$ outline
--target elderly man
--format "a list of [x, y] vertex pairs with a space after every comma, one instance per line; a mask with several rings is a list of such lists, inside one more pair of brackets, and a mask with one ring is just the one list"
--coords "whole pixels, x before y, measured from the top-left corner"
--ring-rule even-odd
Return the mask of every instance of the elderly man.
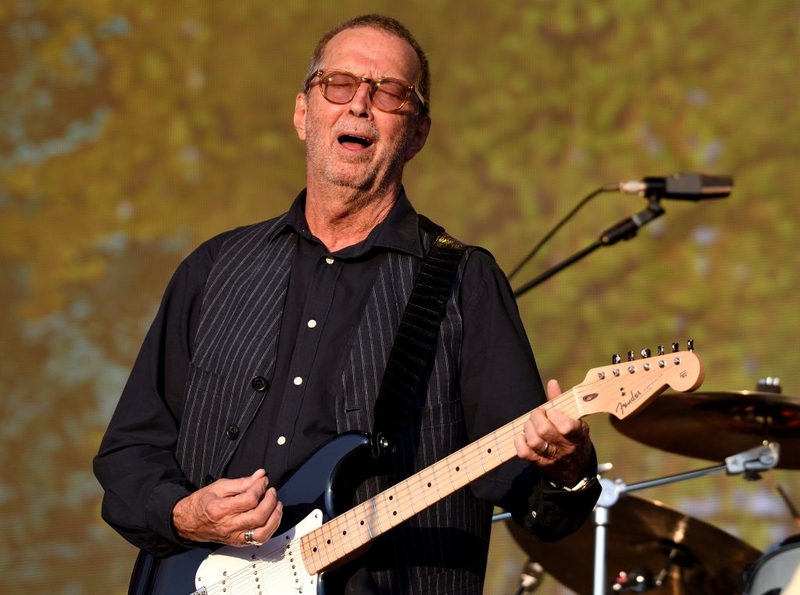
[[[444, 230], [415, 212], [402, 187], [403, 166], [423, 148], [430, 130], [428, 61], [421, 47], [399, 22], [380, 15], [366, 15], [340, 25], [320, 39], [295, 104], [294, 125], [307, 151], [307, 185], [284, 216], [221, 234], [203, 244], [183, 262], [170, 282], [95, 461], [95, 471], [105, 490], [103, 517], [134, 545], [166, 561], [185, 551], [223, 545], [255, 548], [299, 522], [285, 513], [291, 508], [283, 489], [320, 447], [353, 430], [371, 433], [384, 370], [416, 277], [431, 246]], [[523, 430], [508, 438], [517, 456], [460, 489], [426, 483], [442, 499], [425, 496], [425, 508], [370, 542], [370, 549], [323, 576], [325, 592], [481, 594], [494, 504], [503, 507], [539, 540], [555, 540], [577, 529], [587, 519], [600, 492], [595, 478], [596, 460], [587, 425], [559, 411], [536, 409], [547, 399], [508, 283], [490, 254], [469, 246], [457, 262], [429, 361], [399, 423], [400, 435], [384, 455], [390, 466], [359, 482], [351, 494], [361, 503], [529, 411]], [[547, 393], [558, 396], [559, 386], [552, 380]]]

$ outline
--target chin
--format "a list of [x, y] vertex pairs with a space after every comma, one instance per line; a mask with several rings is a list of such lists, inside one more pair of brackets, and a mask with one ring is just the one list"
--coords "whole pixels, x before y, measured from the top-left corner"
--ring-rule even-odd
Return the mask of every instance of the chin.
[[376, 180], [375, 175], [364, 175], [363, 171], [361, 175], [351, 172], [345, 172], [339, 171], [337, 172], [330, 172], [326, 177], [331, 184], [342, 187], [357, 190], [368, 190], [374, 187]]

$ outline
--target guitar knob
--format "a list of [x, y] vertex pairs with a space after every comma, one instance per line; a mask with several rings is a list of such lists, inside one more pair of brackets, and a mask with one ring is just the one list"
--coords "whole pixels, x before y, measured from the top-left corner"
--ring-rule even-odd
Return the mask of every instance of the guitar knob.
[[649, 358], [651, 355], [651, 351], [649, 348], [645, 348], [641, 350], [641, 356], [644, 358]]

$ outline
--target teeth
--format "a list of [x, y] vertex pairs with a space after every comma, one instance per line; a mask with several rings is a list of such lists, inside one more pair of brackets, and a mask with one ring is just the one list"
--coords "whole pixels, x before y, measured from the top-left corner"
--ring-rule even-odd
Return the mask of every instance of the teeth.
[[356, 143], [366, 147], [370, 146], [373, 142], [367, 138], [350, 135], [344, 135], [340, 137], [339, 142], [342, 143], [348, 142], [352, 143]]

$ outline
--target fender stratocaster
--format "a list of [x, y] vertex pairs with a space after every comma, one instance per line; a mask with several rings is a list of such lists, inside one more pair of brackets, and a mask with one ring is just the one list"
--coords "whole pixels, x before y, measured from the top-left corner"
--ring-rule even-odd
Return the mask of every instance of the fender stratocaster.
[[[277, 492], [284, 505], [284, 519], [304, 519], [262, 545], [242, 548], [223, 546], [211, 549], [199, 548], [161, 560], [141, 551], [134, 568], [129, 589], [129, 595], [267, 595], [324, 594], [324, 574], [355, 556], [374, 539], [516, 456], [513, 437], [522, 432], [529, 413], [501, 427], [370, 499], [346, 511], [358, 479], [363, 479], [364, 470], [373, 467], [369, 436], [361, 433], [342, 434], [323, 445]], [[548, 411], [558, 409], [574, 418], [605, 412], [623, 420], [669, 387], [680, 392], [694, 391], [704, 380], [704, 364], [693, 351], [682, 351], [591, 369], [581, 383], [540, 407]]]

